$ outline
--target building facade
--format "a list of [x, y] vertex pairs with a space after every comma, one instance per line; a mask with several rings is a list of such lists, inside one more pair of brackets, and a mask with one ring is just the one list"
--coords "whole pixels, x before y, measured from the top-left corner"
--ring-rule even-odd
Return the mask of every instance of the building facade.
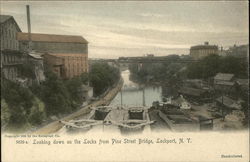
[[249, 44], [245, 44], [247, 45], [238, 45], [240, 46], [235, 45], [231, 47], [228, 47], [230, 48], [226, 51], [228, 56], [231, 56], [239, 58], [246, 59], [248, 60], [249, 56]]
[[60, 54], [56, 53], [52, 54], [49, 53], [44, 55], [45, 61], [51, 68], [53, 71], [53, 72], [57, 74], [57, 76], [64, 78], [72, 78], [76, 76], [80, 76], [83, 73], [88, 72], [88, 60], [87, 55], [81, 54]]
[[[46, 64], [48, 64], [57, 75], [63, 78], [67, 79], [75, 77], [80, 75], [85, 72], [88, 72], [88, 43], [83, 37], [79, 36], [59, 35], [45, 34], [41, 34], [31, 33], [31, 47], [34, 51], [45, 53], [44, 57]], [[23, 51], [27, 50], [29, 41], [28, 37], [28, 33], [18, 33], [17, 38], [19, 41], [20, 50]]]
[[23, 58], [22, 53], [21, 53], [17, 51], [2, 51], [1, 54], [1, 76], [2, 74], [4, 78], [15, 82], [18, 80], [16, 80], [20, 73], [19, 72], [18, 67], [23, 64]]
[[17, 32], [21, 32], [21, 30], [12, 16], [6, 15], [0, 15], [0, 33], [1, 47], [1, 51], [4, 50], [19, 50], [19, 43], [16, 38], [17, 38]]
[[214, 45], [209, 45], [209, 43], [207, 42], [205, 42], [204, 45], [202, 45], [192, 46], [190, 49], [190, 55], [194, 60], [198, 60], [203, 58], [212, 54], [217, 54], [219, 53], [218, 46]]
[[0, 45], [1, 53], [1, 74], [4, 78], [15, 82], [19, 74], [18, 69], [18, 65], [21, 65], [23, 62], [23, 53], [19, 52], [19, 43], [16, 39], [17, 35], [17, 32], [21, 32], [21, 30], [16, 22], [12, 16], [6, 15], [0, 15], [0, 37], [1, 47]]
[[234, 80], [234, 74], [224, 73], [217, 73], [215, 77], [214, 78], [214, 89], [219, 92], [228, 93], [235, 91], [235, 84], [236, 82]]

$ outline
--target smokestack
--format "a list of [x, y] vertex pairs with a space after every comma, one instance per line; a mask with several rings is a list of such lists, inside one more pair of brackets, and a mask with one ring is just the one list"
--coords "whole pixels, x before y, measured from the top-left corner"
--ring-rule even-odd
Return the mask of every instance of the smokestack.
[[28, 42], [29, 40], [28, 47], [28, 51], [30, 52], [32, 48], [31, 47], [31, 30], [30, 15], [30, 10], [29, 5], [26, 5], [27, 16], [27, 20], [28, 32]]

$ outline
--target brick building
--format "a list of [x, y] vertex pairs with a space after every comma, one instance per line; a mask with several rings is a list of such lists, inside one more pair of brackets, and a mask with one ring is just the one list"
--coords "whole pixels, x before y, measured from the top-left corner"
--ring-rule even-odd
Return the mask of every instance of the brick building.
[[78, 76], [85, 72], [88, 72], [88, 59], [86, 54], [66, 54], [58, 53], [50, 54], [50, 53], [44, 55], [45, 61], [47, 64], [51, 66], [53, 71], [59, 76], [63, 78], [71, 78], [75, 76]]
[[209, 45], [209, 43], [207, 42], [205, 42], [204, 45], [202, 45], [192, 46], [190, 49], [190, 55], [194, 60], [198, 60], [203, 58], [212, 54], [217, 54], [219, 53], [218, 46], [214, 45]]
[[[32, 45], [32, 49], [38, 52], [45, 53], [44, 57], [46, 62], [52, 69], [57, 75], [63, 78], [71, 78], [75, 76], [78, 76], [85, 72], [88, 72], [88, 42], [84, 38], [80, 36], [60, 35], [46, 34], [42, 34], [32, 33], [31, 36]], [[28, 47], [28, 33], [18, 33], [17, 38], [19, 41], [20, 50], [25, 51]]]

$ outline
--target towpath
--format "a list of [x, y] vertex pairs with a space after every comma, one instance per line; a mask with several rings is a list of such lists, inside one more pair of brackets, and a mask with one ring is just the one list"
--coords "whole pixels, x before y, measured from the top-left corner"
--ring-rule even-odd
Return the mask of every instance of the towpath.
[[[88, 113], [91, 111], [90, 107], [94, 107], [102, 105], [109, 105], [110, 103], [116, 95], [121, 89], [123, 85], [123, 81], [122, 77], [118, 83], [117, 83], [115, 87], [110, 90], [105, 96], [101, 98], [97, 101], [94, 102], [89, 105], [86, 106], [71, 114], [59, 120], [67, 121], [71, 120]], [[35, 131], [34, 134], [51, 134], [56, 132], [63, 127], [63, 124], [59, 122], [60, 121], [58, 120], [51, 123]]]

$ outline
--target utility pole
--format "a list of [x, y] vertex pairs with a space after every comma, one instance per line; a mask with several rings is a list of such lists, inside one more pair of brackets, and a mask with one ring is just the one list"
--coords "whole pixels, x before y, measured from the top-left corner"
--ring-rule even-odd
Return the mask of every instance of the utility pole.
[[143, 85], [143, 106], [147, 106], [145, 104], [145, 90]]
[[120, 92], [121, 98], [121, 109], [123, 105], [123, 99], [122, 90], [122, 88]]
[[28, 34], [28, 52], [31, 52], [32, 48], [31, 32], [31, 28], [30, 15], [30, 10], [29, 5], [26, 5], [27, 19]]

